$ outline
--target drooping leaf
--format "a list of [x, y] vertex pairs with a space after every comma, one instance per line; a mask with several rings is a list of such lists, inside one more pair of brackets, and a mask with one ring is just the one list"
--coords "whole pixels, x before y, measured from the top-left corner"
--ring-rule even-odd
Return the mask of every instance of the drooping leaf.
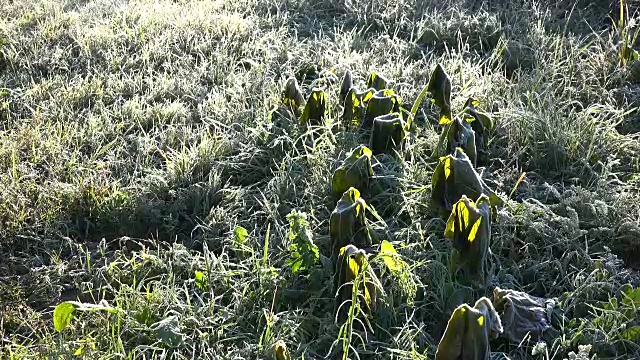
[[464, 112], [465, 122], [470, 124], [470, 126], [474, 133], [476, 152], [485, 157], [487, 156], [489, 139], [491, 132], [495, 126], [494, 121], [489, 114], [483, 112], [477, 109], [479, 101], [474, 98], [469, 98], [466, 103]]
[[428, 85], [428, 92], [431, 94], [433, 103], [440, 108], [440, 124], [444, 125], [452, 121], [451, 102], [451, 81], [448, 74], [445, 71], [441, 64], [437, 64], [431, 75]]
[[366, 110], [369, 101], [375, 92], [375, 90], [371, 88], [360, 93], [357, 88], [353, 87], [346, 93], [343, 112], [342, 115], [342, 121], [347, 129], [362, 125], [364, 120]]
[[350, 70], [347, 70], [345, 73], [342, 84], [340, 92], [340, 100], [341, 104], [344, 104], [346, 98], [353, 86], [353, 82], [352, 75]]
[[551, 316], [556, 306], [556, 301], [553, 299], [544, 299], [532, 296], [523, 292], [496, 287], [493, 291], [493, 303], [504, 327], [503, 337], [507, 339], [512, 343], [519, 344], [526, 338], [530, 338], [534, 341], [540, 341], [544, 332], [551, 328]]
[[461, 148], [469, 158], [473, 166], [475, 166], [477, 161], [475, 132], [469, 123], [456, 117], [456, 119], [448, 123], [443, 131], [443, 135], [445, 138], [445, 144], [443, 156], [454, 153], [457, 148]]
[[386, 89], [384, 90], [379, 90], [372, 95], [368, 102], [362, 126], [364, 128], [370, 128], [373, 124], [374, 119], [378, 117], [394, 113], [400, 113], [401, 99], [393, 90]]
[[477, 281], [484, 284], [489, 275], [487, 264], [490, 252], [489, 247], [491, 236], [490, 222], [491, 212], [489, 204], [489, 198], [485, 195], [480, 195], [478, 201], [474, 202], [464, 195], [453, 207], [446, 226], [445, 233], [445, 237], [451, 239], [453, 247], [456, 252], [456, 256], [451, 256], [451, 269], [456, 273], [462, 270], [465, 279], [475, 282]]
[[444, 211], [451, 211], [453, 204], [457, 202], [463, 195], [473, 199], [477, 198], [483, 194], [488, 196], [492, 207], [501, 205], [504, 201], [492, 191], [484, 182], [476, 171], [469, 158], [462, 149], [457, 148], [454, 154], [441, 157], [432, 177], [432, 201]]
[[297, 81], [294, 77], [290, 77], [287, 81], [284, 89], [282, 95], [282, 103], [289, 108], [295, 113], [293, 114], [299, 115], [299, 109], [304, 99], [300, 88]]
[[380, 154], [384, 153], [391, 154], [400, 154], [402, 153], [406, 135], [406, 127], [399, 113], [394, 113], [377, 117], [373, 120], [373, 126], [370, 138], [369, 146], [374, 154]]
[[334, 172], [332, 180], [332, 192], [334, 200], [337, 201], [345, 191], [352, 187], [357, 189], [362, 192], [366, 190], [373, 173], [371, 162], [372, 153], [370, 149], [364, 145], [360, 145], [352, 150], [339, 168]]
[[360, 196], [360, 192], [356, 189], [352, 187], [345, 191], [342, 195], [330, 217], [330, 236], [332, 244], [332, 257], [337, 259], [340, 249], [348, 245], [353, 244], [361, 248], [371, 246], [372, 242], [365, 216], [367, 208], [367, 204]]
[[74, 301], [68, 301], [58, 304], [54, 310], [54, 327], [56, 331], [61, 332], [67, 327], [72, 320], [76, 312], [77, 311], [88, 312], [105, 311], [111, 313], [118, 312], [118, 309], [109, 306], [106, 300], [103, 300], [98, 304], [83, 303]]
[[280, 340], [275, 343], [273, 347], [273, 351], [274, 355], [273, 356], [275, 360], [291, 360], [291, 356], [285, 342], [281, 340]]
[[385, 294], [380, 282], [372, 267], [369, 265], [366, 252], [357, 248], [352, 245], [348, 245], [340, 249], [334, 276], [334, 294], [336, 295], [335, 310], [337, 316], [340, 321], [345, 321], [348, 315], [349, 307], [354, 306], [351, 302], [354, 294], [363, 302], [361, 302], [366, 313], [376, 310], [376, 301], [378, 294]]
[[387, 88], [387, 86], [388, 80], [383, 77], [375, 72], [372, 72], [367, 79], [367, 87], [369, 88], [373, 88], [376, 90], [382, 90]]
[[318, 88], [314, 88], [310, 94], [301, 117], [300, 118], [300, 123], [303, 125], [309, 125], [314, 126], [323, 125], [327, 111], [326, 102], [326, 95], [322, 89]]
[[165, 345], [171, 348], [176, 348], [183, 344], [183, 335], [180, 328], [178, 318], [175, 316], [170, 316], [158, 322], [151, 325], [150, 328], [155, 331], [158, 339]]
[[489, 299], [483, 297], [477, 301], [472, 308], [467, 304], [462, 304], [455, 309], [448, 322], [447, 326], [438, 346], [436, 351], [435, 360], [489, 360], [491, 352], [490, 350], [489, 341], [502, 332], [502, 325]]
[[70, 302], [62, 302], [55, 307], [53, 316], [54, 318], [54, 327], [56, 331], [61, 332], [69, 325], [74, 316], [75, 310], [76, 312], [76, 307]]

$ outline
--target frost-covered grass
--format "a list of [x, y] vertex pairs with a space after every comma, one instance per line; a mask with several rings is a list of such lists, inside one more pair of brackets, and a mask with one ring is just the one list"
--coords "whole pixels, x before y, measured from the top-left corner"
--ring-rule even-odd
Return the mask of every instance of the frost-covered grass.
[[[328, 358], [341, 326], [334, 321], [328, 220], [334, 205], [330, 190], [331, 174], [348, 151], [364, 140], [339, 128], [338, 79], [327, 88], [331, 131], [317, 131], [313, 147], [299, 147], [302, 131], [294, 124], [272, 121], [268, 113], [278, 102], [287, 76], [297, 76], [307, 94], [311, 81], [304, 74], [307, 68], [333, 69], [337, 79], [349, 68], [360, 85], [373, 69], [387, 78], [409, 108], [426, 83], [436, 63], [442, 63], [453, 80], [453, 108], [460, 108], [470, 95], [477, 97], [498, 123], [482, 178], [508, 200], [493, 223], [494, 286], [525, 291], [539, 297], [559, 297], [568, 320], [547, 343], [548, 354], [532, 355], [535, 343], [511, 344], [495, 340], [491, 348], [515, 359], [560, 359], [585, 344], [600, 358], [640, 358], [640, 299], [623, 301], [621, 286], [640, 287], [639, 154], [640, 64], [618, 65], [616, 33], [607, 23], [608, 2], [530, 1], [476, 1], [304, 0], [199, 0], [6, 0], [0, 2], [0, 358], [70, 358], [76, 352], [85, 358], [257, 359], [269, 357], [276, 341], [283, 340], [295, 358]], [[443, 237], [444, 221], [430, 203], [430, 180], [436, 163], [431, 154], [438, 141], [437, 108], [424, 101], [403, 162], [382, 156], [373, 161], [378, 192], [367, 200], [385, 221], [373, 224], [380, 235], [392, 241], [410, 267], [416, 294], [383, 277], [389, 292], [363, 344], [355, 335], [351, 344], [361, 359], [431, 359], [454, 305], [490, 294], [470, 293], [450, 278], [447, 268], [450, 242]], [[292, 274], [284, 265], [289, 256], [289, 212], [305, 211], [322, 258], [309, 279]], [[52, 307], [67, 299], [97, 304], [104, 299], [119, 313], [80, 313], [61, 334], [53, 330]], [[158, 322], [183, 338], [178, 347], [170, 348], [162, 339]], [[241, 245], [233, 233], [239, 225], [250, 234]], [[511, 193], [523, 171], [525, 178]], [[196, 281], [196, 270], [207, 276]]]

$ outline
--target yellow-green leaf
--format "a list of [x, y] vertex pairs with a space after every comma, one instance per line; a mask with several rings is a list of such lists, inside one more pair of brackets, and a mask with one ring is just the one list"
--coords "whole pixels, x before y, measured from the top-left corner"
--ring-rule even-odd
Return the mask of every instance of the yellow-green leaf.
[[447, 114], [446, 113], [442, 113], [440, 116], [439, 123], [441, 125], [445, 125], [451, 123], [452, 121], [451, 117]]
[[67, 327], [73, 318], [76, 310], [76, 306], [70, 302], [63, 302], [58, 304], [54, 310], [54, 315], [53, 313], [54, 321], [54, 327], [56, 331], [61, 332]]
[[398, 256], [397, 252], [391, 243], [386, 240], [384, 240], [381, 245], [381, 253], [384, 263], [388, 267], [390, 271], [401, 271], [401, 263], [398, 261], [396, 261], [396, 256]]
[[357, 262], [352, 258], [349, 258], [349, 269], [354, 278], [359, 274], [359, 266]]
[[468, 240], [471, 244], [475, 239], [477, 235], [482, 219], [480, 216], [474, 224], [469, 234], [468, 239]]
[[447, 157], [445, 161], [444, 166], [445, 179], [447, 179], [450, 177], [452, 170], [452, 163], [451, 158]]

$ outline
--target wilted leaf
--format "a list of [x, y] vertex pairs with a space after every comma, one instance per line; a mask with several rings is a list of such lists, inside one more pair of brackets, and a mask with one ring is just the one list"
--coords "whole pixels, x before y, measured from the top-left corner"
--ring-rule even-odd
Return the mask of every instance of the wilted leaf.
[[440, 108], [440, 124], [443, 125], [448, 123], [452, 120], [451, 107], [451, 81], [441, 64], [438, 64], [431, 75], [428, 86], [428, 91], [432, 96], [433, 103]]
[[289, 108], [297, 115], [299, 114], [298, 111], [299, 107], [301, 106], [303, 101], [303, 97], [302, 92], [295, 78], [292, 77], [288, 79], [282, 94], [282, 103]]
[[363, 123], [362, 124], [362, 128], [370, 128], [373, 124], [374, 119], [378, 117], [394, 113], [400, 114], [401, 98], [392, 90], [385, 89], [387, 90], [380, 90], [374, 93], [369, 100], [367, 105]]
[[502, 331], [502, 325], [489, 299], [483, 297], [476, 302], [473, 308], [466, 304], [462, 304], [455, 309], [449, 320], [443, 336], [437, 348], [435, 360], [489, 360], [491, 352], [489, 345], [489, 341]]
[[404, 143], [406, 136], [406, 127], [399, 113], [394, 113], [377, 117], [373, 121], [373, 128], [371, 133], [369, 146], [374, 154], [380, 154], [384, 153], [391, 154], [398, 154], [402, 152]]
[[512, 343], [517, 344], [521, 343], [526, 338], [530, 338], [534, 341], [542, 340], [542, 334], [551, 327], [551, 315], [556, 305], [556, 301], [552, 299], [544, 299], [532, 296], [523, 292], [496, 287], [493, 292], [493, 303], [501, 319], [504, 329], [502, 336], [507, 339]]
[[363, 124], [368, 103], [376, 90], [371, 88], [360, 93], [357, 88], [353, 87], [346, 93], [343, 112], [342, 115], [342, 120], [346, 128], [348, 129], [352, 126], [358, 126]]
[[456, 118], [447, 124], [442, 134], [445, 140], [445, 146], [443, 155], [453, 154], [457, 148], [461, 148], [469, 158], [473, 166], [475, 166], [477, 157], [476, 150], [475, 132], [467, 121], [462, 122], [460, 118]]
[[383, 77], [375, 72], [372, 72], [369, 76], [367, 80], [367, 87], [369, 88], [373, 88], [376, 90], [382, 90], [387, 88], [387, 83], [388, 81]]
[[451, 211], [453, 204], [459, 200], [464, 195], [472, 199], [478, 198], [480, 195], [484, 194], [488, 196], [492, 207], [503, 204], [503, 200], [494, 193], [484, 182], [476, 171], [469, 158], [462, 149], [458, 148], [452, 155], [441, 157], [432, 177], [432, 201], [443, 210], [447, 211]]
[[350, 244], [354, 244], [359, 247], [365, 247], [370, 246], [372, 242], [370, 238], [365, 216], [367, 205], [365, 201], [360, 196], [360, 192], [356, 189], [352, 187], [345, 191], [342, 195], [330, 217], [330, 236], [332, 244], [332, 256], [334, 259], [338, 256], [340, 249]]
[[483, 283], [487, 278], [489, 274], [486, 264], [488, 260], [488, 256], [490, 252], [489, 245], [491, 237], [490, 222], [491, 211], [489, 205], [489, 198], [485, 195], [481, 195], [476, 203], [463, 195], [461, 199], [454, 205], [445, 229], [445, 237], [451, 238], [453, 247], [457, 251], [456, 256], [451, 258], [451, 266], [454, 271], [463, 270], [466, 279]]
[[318, 88], [314, 88], [310, 94], [301, 117], [300, 118], [300, 123], [304, 125], [310, 125], [315, 126], [323, 124], [327, 112], [326, 103], [326, 95], [322, 89]]
[[344, 103], [347, 96], [350, 90], [352, 89], [353, 85], [352, 75], [350, 70], [347, 70], [345, 73], [342, 84], [340, 92], [340, 103]]
[[275, 343], [273, 348], [275, 360], [291, 360], [291, 356], [285, 342], [281, 340], [280, 340]]
[[[364, 306], [365, 312], [369, 313], [376, 308], [377, 293], [385, 294], [377, 276], [368, 262], [366, 253], [352, 245], [348, 245], [340, 249], [336, 265], [336, 271], [334, 275], [334, 294], [336, 294], [335, 312], [340, 320], [344, 321], [348, 315], [351, 299], [355, 290], [359, 299], [364, 302]], [[354, 289], [354, 282], [360, 276], [359, 286]], [[340, 306], [345, 302], [350, 304], [349, 306]]]
[[364, 145], [360, 145], [352, 150], [339, 168], [334, 172], [332, 180], [332, 193], [334, 200], [338, 200], [346, 190], [352, 187], [364, 192], [369, 184], [370, 179], [373, 175], [373, 171], [371, 163], [372, 151]]

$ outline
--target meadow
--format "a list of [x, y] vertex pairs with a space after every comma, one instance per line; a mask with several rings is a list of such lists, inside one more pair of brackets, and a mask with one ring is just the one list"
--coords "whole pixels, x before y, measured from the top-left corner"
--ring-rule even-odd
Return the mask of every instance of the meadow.
[[[490, 340], [491, 359], [640, 359], [640, 65], [635, 48], [637, 2], [629, 1], [623, 16], [610, 1], [297, 0], [4, 0], [0, 2], [0, 359], [9, 359], [433, 359], [452, 313], [460, 305], [495, 296], [495, 288], [513, 290], [554, 303], [554, 319], [539, 339], [527, 335], [519, 341], [501, 336]], [[342, 83], [347, 71], [362, 91], [372, 71], [384, 77], [398, 97], [405, 122], [410, 119], [400, 154], [373, 153], [363, 222], [371, 239], [368, 262], [383, 292], [359, 305], [355, 291], [347, 320], [335, 314], [337, 261], [331, 221], [338, 197], [331, 193], [333, 175], [354, 148], [370, 144], [368, 135], [343, 121]], [[433, 92], [423, 92], [439, 65], [447, 73], [451, 87], [450, 107], [458, 113], [472, 97], [494, 123], [476, 169], [484, 184], [503, 200], [491, 209], [489, 253], [483, 287], [471, 284], [451, 270], [452, 249], [448, 213], [437, 206], [434, 178], [441, 160], [442, 108]], [[289, 78], [295, 78], [306, 104], [316, 86], [327, 96], [322, 121], [309, 127], [283, 105], [283, 91]]]

